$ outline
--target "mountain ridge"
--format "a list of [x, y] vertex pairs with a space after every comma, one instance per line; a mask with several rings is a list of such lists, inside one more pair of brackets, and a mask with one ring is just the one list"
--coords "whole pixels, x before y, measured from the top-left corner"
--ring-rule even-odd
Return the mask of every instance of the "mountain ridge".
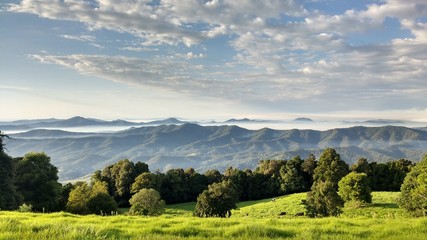
[[277, 130], [266, 128], [255, 130], [250, 130], [233, 125], [209, 126], [203, 126], [191, 123], [185, 123], [178, 125], [167, 125], [135, 127], [120, 132], [91, 134], [87, 133], [76, 133], [54, 130], [35, 130], [17, 134], [11, 134], [12, 139], [5, 140], [10, 155], [17, 157], [31, 151], [44, 151], [52, 158], [52, 162], [60, 169], [60, 180], [69, 180], [81, 177], [124, 158], [134, 161], [142, 161], [148, 163], [152, 171], [158, 169], [162, 171], [172, 168], [183, 168], [192, 167], [200, 171], [214, 168], [222, 171], [229, 166], [253, 169], [259, 160], [266, 159], [289, 159], [296, 155], [307, 156], [312, 153], [318, 156], [323, 149], [330, 147], [336, 148], [346, 162], [351, 163], [364, 156], [371, 161], [383, 162], [395, 159], [405, 158], [417, 162], [427, 150], [427, 131], [423, 130], [397, 126], [336, 128], [325, 131], [311, 130]]

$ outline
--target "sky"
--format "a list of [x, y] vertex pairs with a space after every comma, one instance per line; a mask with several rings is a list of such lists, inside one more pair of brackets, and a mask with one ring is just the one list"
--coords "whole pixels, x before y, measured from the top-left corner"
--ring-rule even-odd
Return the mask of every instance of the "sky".
[[246, 0], [29, 0], [17, 1], [3, 0], [0, 4], [0, 120], [47, 118], [66, 118], [80, 116], [107, 119], [148, 119], [174, 117], [185, 119], [221, 120], [230, 118], [283, 119], [298, 117], [355, 119], [397, 119], [427, 122], [427, 1], [423, 0]]

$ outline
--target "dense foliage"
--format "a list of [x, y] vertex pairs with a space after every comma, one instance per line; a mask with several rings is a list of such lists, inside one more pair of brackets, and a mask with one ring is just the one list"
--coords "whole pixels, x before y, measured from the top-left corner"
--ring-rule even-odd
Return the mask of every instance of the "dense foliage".
[[351, 172], [340, 180], [338, 184], [339, 186], [339, 194], [344, 201], [347, 202], [370, 203], [371, 203], [372, 199], [371, 191], [366, 173], [359, 173]]
[[97, 181], [90, 184], [88, 184], [85, 182], [79, 182], [75, 184], [75, 188], [71, 190], [66, 207], [67, 211], [78, 214], [110, 214], [115, 211], [117, 211], [117, 204], [114, 200], [108, 193], [108, 188], [106, 182]]
[[364, 158], [360, 158], [355, 164], [351, 166], [351, 170], [355, 172], [361, 173], [365, 173], [367, 175], [370, 188], [374, 191], [399, 191], [404, 179], [406, 175], [411, 169], [415, 165], [410, 161], [405, 159], [401, 159], [396, 161], [391, 161], [386, 163], [368, 162], [368, 160]]
[[32, 205], [35, 211], [54, 211], [58, 210], [58, 200], [61, 194], [61, 185], [58, 181], [58, 171], [56, 167], [50, 163], [50, 157], [43, 153], [34, 152], [26, 154], [23, 158], [16, 158], [16, 172], [15, 183], [17, 190], [22, 197], [24, 203]]
[[425, 155], [422, 161], [417, 164], [409, 173], [406, 177], [401, 187], [401, 194], [399, 202], [400, 206], [404, 208], [411, 213], [416, 216], [427, 216], [427, 155]]
[[127, 159], [123, 159], [114, 164], [110, 165], [103, 169], [101, 173], [97, 173], [97, 178], [101, 178], [99, 180], [106, 182], [108, 185], [109, 194], [114, 197], [119, 206], [125, 207], [129, 205], [129, 200], [132, 196], [131, 191], [131, 187], [134, 182], [136, 177], [142, 173], [148, 172], [148, 165], [144, 163], [140, 162], [134, 163]]
[[8, 156], [4, 151], [3, 137], [8, 137], [0, 132], [0, 210], [12, 210], [17, 208], [19, 201], [17, 193], [13, 182], [15, 177], [15, 165], [12, 157]]
[[133, 195], [129, 202], [131, 206], [129, 210], [129, 214], [134, 215], [146, 215], [153, 216], [162, 214], [164, 212], [165, 202], [161, 199], [160, 194], [156, 190], [152, 189], [143, 188]]
[[306, 209], [306, 214], [311, 217], [322, 216], [336, 216], [340, 214], [344, 203], [340, 196], [338, 194], [338, 183], [348, 172], [348, 165], [343, 161], [338, 153], [333, 149], [329, 148], [324, 151], [320, 157], [318, 165], [314, 171], [314, 177], [313, 175], [314, 182], [310, 192], [307, 193], [307, 198], [304, 202]]
[[231, 217], [231, 210], [237, 208], [238, 196], [238, 192], [235, 185], [229, 180], [218, 183], [214, 183], [208, 186], [208, 190], [204, 190], [198, 197], [195, 209], [195, 215], [201, 217]]

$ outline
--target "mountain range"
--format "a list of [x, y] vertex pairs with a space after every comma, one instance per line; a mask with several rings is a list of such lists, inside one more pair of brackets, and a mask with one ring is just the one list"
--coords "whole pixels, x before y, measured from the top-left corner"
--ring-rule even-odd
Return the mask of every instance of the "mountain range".
[[44, 151], [50, 156], [54, 165], [58, 167], [61, 181], [77, 179], [125, 158], [135, 162], [140, 161], [146, 162], [152, 171], [158, 170], [163, 171], [173, 168], [185, 168], [192, 167], [201, 172], [210, 169], [217, 169], [221, 171], [229, 166], [253, 169], [259, 160], [266, 159], [289, 159], [297, 155], [306, 158], [310, 152], [318, 157], [325, 148], [332, 147], [336, 149], [347, 163], [351, 164], [359, 158], [364, 157], [371, 161], [383, 162], [404, 158], [417, 162], [427, 151], [427, 129], [418, 129], [396, 126], [370, 127], [356, 127], [333, 129], [325, 131], [309, 130], [275, 130], [267, 128], [256, 130], [250, 130], [236, 126], [223, 125], [219, 126], [205, 126], [189, 123], [152, 126], [134, 127], [126, 130], [110, 133], [80, 133], [57, 130], [48, 130], [38, 129], [10, 135], [11, 139], [5, 139], [8, 154], [14, 157], [22, 156], [26, 153], [32, 151]]
[[9, 122], [0, 122], [0, 129], [4, 131], [7, 130], [11, 131], [20, 130], [25, 130], [45, 128], [67, 128], [76, 127], [99, 126], [137, 126], [150, 125], [173, 124], [180, 124], [187, 123], [174, 118], [170, 118], [166, 119], [147, 122], [132, 122], [118, 119], [120, 120], [107, 121], [98, 119], [79, 117], [81, 116], [78, 116], [67, 119], [55, 119], [53, 118], [49, 119], [27, 120], [21, 120]]

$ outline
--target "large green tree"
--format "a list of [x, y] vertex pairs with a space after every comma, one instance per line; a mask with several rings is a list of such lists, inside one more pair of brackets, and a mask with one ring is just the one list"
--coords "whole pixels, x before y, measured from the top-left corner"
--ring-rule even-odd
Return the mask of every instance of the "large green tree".
[[327, 148], [322, 154], [319, 159], [318, 164], [314, 172], [314, 177], [313, 175], [314, 182], [310, 192], [307, 193], [307, 197], [304, 203], [306, 210], [306, 214], [311, 217], [322, 216], [335, 216], [340, 214], [344, 203], [340, 196], [338, 194], [338, 183], [348, 172], [348, 165], [343, 161], [338, 153], [333, 148]]
[[198, 197], [195, 209], [195, 215], [201, 217], [227, 217], [231, 216], [231, 210], [237, 208], [236, 204], [238, 201], [238, 193], [234, 184], [229, 180], [218, 183], [214, 183], [208, 186], [208, 190], [203, 191]]
[[24, 203], [32, 205], [35, 211], [54, 211], [58, 209], [58, 202], [61, 196], [61, 185], [58, 181], [58, 171], [56, 167], [51, 164], [49, 156], [42, 152], [32, 152], [27, 154], [22, 158], [17, 158], [15, 183], [17, 191], [23, 198]]
[[399, 201], [399, 205], [415, 216], [427, 216], [427, 155], [425, 155], [423, 159], [413, 167], [411, 171], [407, 174], [401, 187], [401, 193]]
[[13, 181], [15, 176], [15, 163], [13, 159], [4, 152], [4, 147], [3, 138], [8, 137], [1, 132], [0, 133], [0, 210], [12, 210], [17, 208], [19, 204], [19, 201]]

